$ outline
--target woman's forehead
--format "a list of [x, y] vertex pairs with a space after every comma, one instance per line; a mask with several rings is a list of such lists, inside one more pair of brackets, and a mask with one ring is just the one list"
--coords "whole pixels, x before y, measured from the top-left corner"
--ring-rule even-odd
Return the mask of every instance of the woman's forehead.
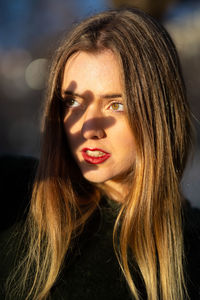
[[106, 50], [99, 52], [95, 53], [85, 52], [81, 51], [76, 53], [70, 57], [65, 66], [63, 79], [62, 86], [62, 92], [66, 90], [72, 82], [76, 83], [74, 85], [79, 92], [80, 93], [85, 92], [85, 89], [94, 91], [96, 94], [113, 93], [117, 94], [122, 92], [122, 88], [119, 63], [114, 53], [110, 50]]

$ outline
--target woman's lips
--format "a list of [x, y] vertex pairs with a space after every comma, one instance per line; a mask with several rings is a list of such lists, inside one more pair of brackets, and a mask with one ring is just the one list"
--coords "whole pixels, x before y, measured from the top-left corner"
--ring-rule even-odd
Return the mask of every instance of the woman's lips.
[[83, 148], [81, 151], [83, 157], [85, 161], [91, 164], [98, 164], [102, 163], [110, 157], [111, 155], [103, 150], [98, 148]]

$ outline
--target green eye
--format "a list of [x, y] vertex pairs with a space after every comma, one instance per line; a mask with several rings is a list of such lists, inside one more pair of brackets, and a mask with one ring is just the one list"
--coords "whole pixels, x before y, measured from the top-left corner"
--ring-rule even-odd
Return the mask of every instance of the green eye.
[[116, 102], [115, 102], [111, 104], [109, 108], [110, 109], [114, 111], [120, 112], [118, 111], [124, 111], [124, 107], [122, 103]]

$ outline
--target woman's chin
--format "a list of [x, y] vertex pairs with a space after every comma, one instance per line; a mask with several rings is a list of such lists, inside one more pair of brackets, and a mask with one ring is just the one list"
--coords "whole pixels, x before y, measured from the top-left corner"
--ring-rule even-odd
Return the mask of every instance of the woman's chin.
[[110, 179], [112, 179], [110, 178], [112, 177], [107, 174], [102, 173], [104, 174], [101, 173], [103, 172], [93, 171], [86, 171], [88, 172], [83, 172], [82, 174], [84, 178], [90, 182], [95, 183], [103, 183], [109, 180]]

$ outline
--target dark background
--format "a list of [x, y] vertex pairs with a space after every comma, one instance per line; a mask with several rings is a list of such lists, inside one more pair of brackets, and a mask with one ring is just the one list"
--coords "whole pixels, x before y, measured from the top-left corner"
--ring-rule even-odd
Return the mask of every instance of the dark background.
[[200, 1], [188, 0], [189, 1], [157, 0], [87, 0], [10, 0], [6, 1], [0, 0], [0, 154], [16, 154], [30, 156], [39, 156], [40, 142], [40, 122], [45, 82], [47, 71], [48, 62], [64, 32], [81, 19], [108, 8], [117, 7], [121, 5], [132, 6], [138, 6], [161, 20], [170, 33], [177, 47], [180, 56], [187, 88], [189, 101], [191, 106], [194, 126], [196, 130], [196, 140], [193, 157], [190, 161], [185, 173], [182, 185], [184, 194], [190, 199], [192, 205], [200, 207]]

